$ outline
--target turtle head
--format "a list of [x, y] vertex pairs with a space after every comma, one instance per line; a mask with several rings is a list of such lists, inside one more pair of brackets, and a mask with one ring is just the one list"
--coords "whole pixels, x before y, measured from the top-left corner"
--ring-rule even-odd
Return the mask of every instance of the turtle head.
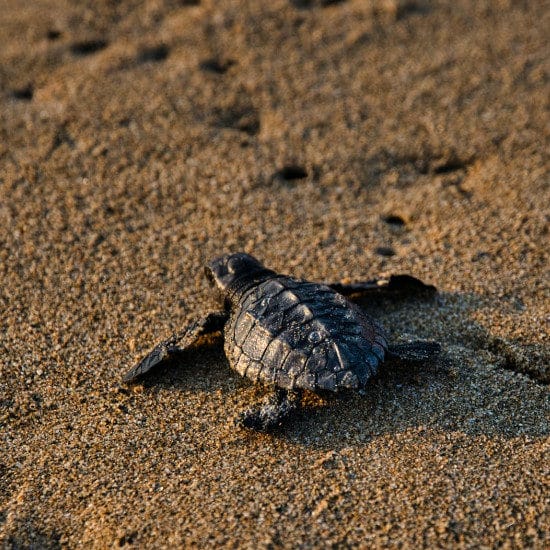
[[242, 253], [226, 254], [216, 258], [207, 264], [205, 268], [206, 274], [209, 280], [218, 287], [218, 289], [224, 293], [242, 286], [247, 286], [247, 281], [256, 281], [259, 275], [265, 273], [271, 273], [257, 260], [248, 254]]

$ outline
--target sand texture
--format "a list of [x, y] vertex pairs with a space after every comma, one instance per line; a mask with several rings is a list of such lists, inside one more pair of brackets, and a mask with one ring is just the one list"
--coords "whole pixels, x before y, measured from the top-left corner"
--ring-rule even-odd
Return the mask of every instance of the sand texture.
[[[313, 1], [162, 0], [138, 1], [0, 0], [0, 548], [344, 548], [546, 548], [550, 545], [549, 312], [549, 4], [543, 1], [432, 1], [384, 0]], [[438, 286], [434, 300], [362, 301], [362, 306], [382, 322], [395, 342], [421, 338], [441, 341], [445, 353], [434, 363], [410, 368], [389, 364], [361, 395], [305, 398], [304, 410], [274, 434], [258, 434], [234, 427], [234, 419], [266, 393], [231, 371], [219, 340], [211, 339], [133, 388], [122, 385], [121, 377], [152, 345], [217, 304], [203, 270], [204, 262], [220, 253], [248, 251], [276, 270], [317, 281], [351, 281], [406, 272]]]

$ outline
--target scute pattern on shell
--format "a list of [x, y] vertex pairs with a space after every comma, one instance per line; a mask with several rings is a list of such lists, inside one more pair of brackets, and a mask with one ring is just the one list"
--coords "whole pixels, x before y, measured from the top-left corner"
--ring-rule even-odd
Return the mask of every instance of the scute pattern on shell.
[[276, 276], [254, 286], [241, 297], [226, 326], [225, 333], [225, 351], [231, 365], [236, 371], [256, 382], [261, 382], [287, 389], [331, 390], [348, 389], [362, 387], [370, 377], [375, 375], [387, 349], [387, 343], [384, 331], [378, 323], [341, 295], [325, 285], [303, 281], [283, 276]]

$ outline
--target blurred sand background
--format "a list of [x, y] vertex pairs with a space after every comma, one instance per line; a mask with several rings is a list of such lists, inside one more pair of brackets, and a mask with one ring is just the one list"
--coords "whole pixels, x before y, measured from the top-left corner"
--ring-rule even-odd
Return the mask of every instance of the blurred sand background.
[[[548, 183], [550, 5], [542, 1], [244, 1], [172, 0], [126, 1], [0, 0], [0, 545], [4, 548], [219, 547], [280, 548], [373, 547], [544, 548], [550, 544], [549, 526]], [[218, 342], [190, 352], [180, 363], [131, 390], [120, 385], [121, 376], [150, 346], [215, 304], [202, 264], [221, 252], [249, 251], [275, 269], [314, 280], [354, 280], [407, 272], [439, 287], [436, 300], [363, 304], [388, 328], [393, 339], [432, 338], [442, 342], [445, 352], [438, 362], [413, 369], [389, 367], [369, 387], [366, 395], [327, 401], [310, 397], [305, 410], [276, 434], [261, 435], [234, 428], [233, 419], [264, 393], [231, 371]]]

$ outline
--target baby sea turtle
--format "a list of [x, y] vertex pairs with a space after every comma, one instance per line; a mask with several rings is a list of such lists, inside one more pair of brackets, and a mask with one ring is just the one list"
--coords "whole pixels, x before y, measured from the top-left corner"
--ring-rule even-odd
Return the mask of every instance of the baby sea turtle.
[[436, 355], [441, 348], [437, 342], [417, 342], [389, 345], [383, 327], [346, 297], [367, 293], [408, 294], [421, 292], [434, 293], [436, 289], [408, 275], [393, 276], [388, 279], [349, 284], [320, 284], [281, 275], [265, 267], [253, 257], [242, 252], [217, 257], [206, 266], [206, 274], [223, 294], [224, 310], [209, 313], [158, 345], [124, 376], [124, 382], [134, 381], [156, 366], [188, 348], [201, 336], [223, 330], [225, 352], [231, 367], [244, 377], [275, 387], [261, 407], [250, 409], [241, 415], [240, 422], [246, 427], [265, 430], [275, 427], [300, 404], [302, 389], [315, 392], [360, 389], [374, 376], [385, 359], [392, 358], [407, 361], [424, 361]]

